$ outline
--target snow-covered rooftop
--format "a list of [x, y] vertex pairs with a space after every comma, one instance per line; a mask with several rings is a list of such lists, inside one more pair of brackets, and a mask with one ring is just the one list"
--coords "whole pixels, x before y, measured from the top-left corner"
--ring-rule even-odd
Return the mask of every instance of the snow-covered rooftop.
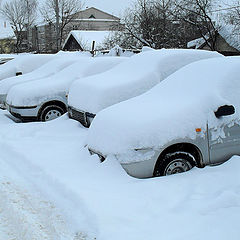
[[198, 38], [191, 41], [187, 43], [187, 47], [189, 48], [193, 48], [197, 49], [201, 47], [205, 42], [205, 39], [201, 37], [202, 38]]
[[9, 22], [5, 21], [1, 19], [0, 20], [0, 39], [15, 38], [15, 35], [13, 30]]
[[70, 32], [64, 44], [64, 46], [71, 35], [72, 35], [83, 49], [86, 50], [91, 50], [92, 46], [92, 42], [95, 41], [95, 49], [96, 49], [100, 48], [102, 44], [106, 37], [108, 37], [111, 32], [112, 31], [88, 31], [78, 30], [74, 30]]

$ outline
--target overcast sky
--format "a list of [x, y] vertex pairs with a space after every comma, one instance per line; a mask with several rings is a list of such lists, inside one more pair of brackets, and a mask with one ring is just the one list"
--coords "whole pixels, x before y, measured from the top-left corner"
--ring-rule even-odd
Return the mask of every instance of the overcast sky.
[[[133, 0], [82, 0], [82, 1], [84, 4], [84, 9], [87, 7], [95, 7], [101, 10], [117, 16], [120, 17], [122, 17], [124, 13], [124, 10], [130, 6], [135, 1]], [[223, 6], [220, 3], [224, 2], [225, 3], [229, 2], [230, 3], [236, 2], [236, 0], [214, 0], [216, 4], [216, 8], [220, 8]], [[3, 3], [10, 0], [0, 0]], [[39, 3], [46, 1], [44, 0], [38, 0]]]
[[[101, 10], [109, 13], [120, 17], [124, 12], [125, 9], [129, 6], [130, 6], [131, 2], [133, 2], [133, 0], [82, 0], [83, 4], [84, 2], [84, 7], [95, 7]], [[44, 0], [38, 0], [39, 3], [44, 2]], [[7, 0], [2, 0], [3, 3], [9, 1]]]
[[107, 12], [111, 14], [119, 16], [122, 14], [123, 14], [124, 10], [130, 5], [133, 0], [85, 0], [85, 7], [95, 7], [99, 9]]

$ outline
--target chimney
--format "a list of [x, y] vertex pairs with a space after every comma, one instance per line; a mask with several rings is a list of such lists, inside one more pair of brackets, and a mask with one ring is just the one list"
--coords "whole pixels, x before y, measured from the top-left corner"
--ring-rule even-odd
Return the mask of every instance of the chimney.
[[8, 27], [6, 25], [6, 21], [4, 21], [4, 28]]

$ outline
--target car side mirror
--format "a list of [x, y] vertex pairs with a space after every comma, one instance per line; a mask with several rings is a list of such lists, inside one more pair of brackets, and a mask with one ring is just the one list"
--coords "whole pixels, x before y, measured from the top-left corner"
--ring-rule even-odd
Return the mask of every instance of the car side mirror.
[[219, 118], [223, 116], [226, 116], [231, 115], [235, 113], [235, 109], [234, 106], [230, 105], [223, 105], [225, 106], [220, 106], [216, 112], [214, 112], [216, 117]]
[[16, 72], [16, 76], [18, 76], [22, 75], [22, 72]]

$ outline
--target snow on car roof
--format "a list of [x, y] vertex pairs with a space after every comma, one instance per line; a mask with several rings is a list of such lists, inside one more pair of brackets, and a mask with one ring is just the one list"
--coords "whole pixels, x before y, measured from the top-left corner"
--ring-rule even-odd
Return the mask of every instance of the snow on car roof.
[[80, 59], [79, 58], [80, 56], [84, 56], [86, 54], [82, 54], [60, 53], [61, 54], [56, 54], [56, 57], [50, 61], [44, 64], [38, 68], [33, 71], [26, 74], [20, 76], [16, 76], [4, 79], [0, 82], [0, 94], [6, 94], [13, 85], [38, 79], [44, 78], [57, 73], [58, 72], [62, 70], [69, 65], [75, 62]]
[[61, 93], [68, 93], [69, 87], [72, 82], [77, 79], [96, 74], [105, 71], [126, 59], [125, 57], [110, 57], [88, 58], [84, 57], [86, 58], [81, 58], [77, 61], [54, 75], [47, 78], [38, 80], [16, 85], [11, 88], [8, 93], [7, 98], [7, 102], [12, 105], [17, 106], [28, 106], [40, 104], [41, 102], [49, 99], [49, 97], [57, 97]]
[[39, 67], [45, 63], [51, 60], [56, 55], [52, 54], [25, 54], [23, 55], [19, 55], [14, 59], [0, 66], [0, 80], [4, 79], [9, 77], [16, 76], [16, 72], [21, 72], [24, 74], [30, 72]]
[[[202, 128], [203, 133], [208, 120], [209, 128], [216, 127], [216, 138], [223, 134], [221, 137], [225, 137], [222, 127], [226, 120], [239, 121], [239, 111], [240, 103], [239, 99], [240, 89], [240, 82], [237, 76], [240, 74], [240, 57], [228, 57], [203, 60], [188, 65], [176, 72], [144, 94], [137, 97], [110, 107], [100, 112], [93, 121], [89, 131], [88, 140], [88, 145], [92, 148], [105, 153], [118, 153], [130, 149], [143, 148], [160, 147], [167, 143], [176, 139], [183, 138], [195, 139], [197, 137], [196, 128]], [[236, 109], [236, 113], [231, 116], [223, 117], [220, 120], [215, 117], [214, 113], [221, 105], [230, 104], [234, 105]]]
[[80, 82], [74, 82], [70, 89], [69, 98], [69, 105], [73, 106], [78, 109], [90, 112], [95, 113], [109, 106], [136, 96], [145, 92], [174, 72], [185, 65], [198, 60], [214, 57], [223, 57], [222, 55], [216, 52], [204, 51], [205, 50], [179, 49], [161, 49], [163, 50], [146, 51], [131, 57], [126, 61], [107, 71], [99, 75], [90, 77]]

